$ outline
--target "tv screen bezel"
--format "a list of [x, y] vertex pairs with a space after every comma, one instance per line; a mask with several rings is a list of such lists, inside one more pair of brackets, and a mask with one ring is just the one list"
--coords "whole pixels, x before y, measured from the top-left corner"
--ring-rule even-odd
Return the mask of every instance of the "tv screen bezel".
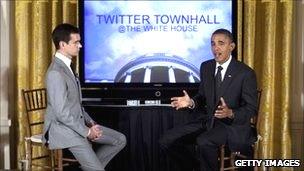
[[[80, 50], [78, 61], [79, 67], [79, 77], [82, 88], [83, 93], [83, 97], [88, 98], [97, 98], [120, 99], [155, 99], [170, 100], [170, 97], [180, 95], [182, 95], [182, 90], [187, 90], [190, 95], [194, 95], [197, 91], [200, 83], [89, 83], [85, 82], [84, 73], [85, 72], [84, 65], [84, 48], [83, 49]], [[85, 0], [78, 0], [79, 24], [80, 34], [83, 41], [84, 39], [84, 21], [83, 23], [84, 15], [84, 4]], [[235, 43], [237, 39], [237, 1], [231, 0], [232, 4], [232, 31], [234, 38]], [[237, 51], [235, 47], [232, 56], [237, 57]], [[84, 46], [85, 42], [81, 41], [82, 45]]]

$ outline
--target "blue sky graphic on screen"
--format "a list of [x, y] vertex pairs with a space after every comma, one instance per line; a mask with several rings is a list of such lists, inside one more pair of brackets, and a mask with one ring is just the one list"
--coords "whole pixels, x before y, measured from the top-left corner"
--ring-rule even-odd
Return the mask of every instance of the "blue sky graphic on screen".
[[225, 28], [231, 31], [232, 27], [232, 1], [84, 1], [84, 63], [85, 82], [90, 83], [111, 83], [115, 82], [130, 83], [184, 83], [199, 82], [199, 70], [201, 62], [208, 60], [213, 58], [210, 47], [210, 37], [213, 31], [219, 28]]

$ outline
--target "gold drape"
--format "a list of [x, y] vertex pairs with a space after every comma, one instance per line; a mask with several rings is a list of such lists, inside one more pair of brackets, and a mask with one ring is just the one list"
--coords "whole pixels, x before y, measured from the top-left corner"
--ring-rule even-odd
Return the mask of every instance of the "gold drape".
[[[241, 59], [256, 71], [259, 85], [263, 92], [259, 118], [259, 132], [263, 138], [258, 150], [258, 158], [291, 158], [291, 142], [289, 122], [290, 116], [290, 96], [292, 47], [292, 31], [294, 7], [294, 2], [291, 0], [283, 0], [279, 1], [273, 0], [238, 0], [238, 24], [237, 28], [238, 32], [238, 58]], [[17, 140], [18, 144], [17, 152], [18, 160], [22, 159], [25, 154], [24, 150], [25, 122], [25, 117], [21, 93], [21, 89], [44, 87], [44, 78], [47, 67], [51, 60], [54, 49], [51, 43], [51, 31], [57, 24], [65, 22], [77, 25], [78, 17], [76, 0], [19, 0], [14, 1], [15, 25], [15, 45], [14, 52], [17, 65], [16, 78], [16, 89], [17, 95], [16, 108], [18, 120], [18, 136]], [[34, 155], [42, 152], [36, 150]]]
[[[238, 2], [239, 8], [242, 13], [239, 24], [243, 24], [238, 31], [239, 40], [243, 48], [238, 58], [241, 59], [255, 70], [257, 74], [258, 86], [263, 90], [260, 108], [258, 125], [259, 131], [262, 137], [262, 141], [260, 141], [259, 149], [257, 149], [258, 154], [258, 158], [286, 159], [291, 158], [291, 138], [289, 122], [291, 115], [290, 111], [291, 67], [293, 40], [292, 36], [293, 32], [292, 27], [293, 26], [294, 4], [294, 0], [283, 0], [279, 1], [273, 0], [243, 0]], [[277, 168], [277, 170], [288, 170], [288, 168]]]
[[[51, 32], [56, 25], [60, 23], [66, 22], [77, 25], [78, 15], [78, 7], [77, 0], [16, 0], [14, 3], [14, 22], [15, 40], [14, 54], [16, 61], [17, 68], [16, 72], [16, 89], [17, 95], [16, 108], [18, 120], [18, 124], [17, 131], [18, 135], [17, 142], [17, 155], [18, 161], [25, 158], [24, 143], [24, 137], [26, 136], [25, 121], [25, 113], [22, 98], [21, 89], [27, 89], [44, 87], [44, 78], [47, 68], [51, 61], [54, 50], [51, 40]], [[46, 153], [40, 149], [34, 149], [33, 154], [34, 156]], [[34, 120], [38, 120], [42, 118], [31, 118]]]

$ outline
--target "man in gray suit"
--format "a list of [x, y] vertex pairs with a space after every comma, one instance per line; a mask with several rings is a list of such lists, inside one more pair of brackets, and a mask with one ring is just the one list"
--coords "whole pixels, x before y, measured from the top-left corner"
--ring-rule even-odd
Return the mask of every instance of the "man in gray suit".
[[[114, 130], [97, 124], [84, 110], [81, 104], [81, 91], [78, 78], [74, 75], [70, 66], [73, 57], [77, 56], [81, 47], [79, 29], [69, 24], [59, 24], [54, 30], [52, 34], [52, 39], [57, 51], [53, 60], [49, 67], [46, 75], [47, 95], [48, 100], [45, 118], [43, 142], [51, 149], [59, 149], [68, 148], [79, 162], [83, 170], [96, 170], [103, 171], [108, 162], [126, 145], [126, 139], [124, 135]], [[91, 143], [96, 143], [100, 144], [96, 152], [93, 151]]]

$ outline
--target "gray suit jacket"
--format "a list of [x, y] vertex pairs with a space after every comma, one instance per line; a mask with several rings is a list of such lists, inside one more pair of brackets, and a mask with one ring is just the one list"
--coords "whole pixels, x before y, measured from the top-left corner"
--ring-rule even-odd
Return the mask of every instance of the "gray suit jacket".
[[81, 89], [78, 80], [64, 63], [63, 61], [58, 58], [54, 57], [53, 61], [49, 67], [46, 76], [47, 98], [47, 107], [45, 116], [44, 121], [45, 121], [44, 125], [43, 136], [42, 140], [44, 143], [48, 142], [48, 146], [50, 149], [67, 148], [72, 146], [84, 144], [88, 141], [86, 137], [90, 128], [86, 125], [90, 125], [93, 121], [94, 122], [90, 116], [85, 112], [81, 104]]

